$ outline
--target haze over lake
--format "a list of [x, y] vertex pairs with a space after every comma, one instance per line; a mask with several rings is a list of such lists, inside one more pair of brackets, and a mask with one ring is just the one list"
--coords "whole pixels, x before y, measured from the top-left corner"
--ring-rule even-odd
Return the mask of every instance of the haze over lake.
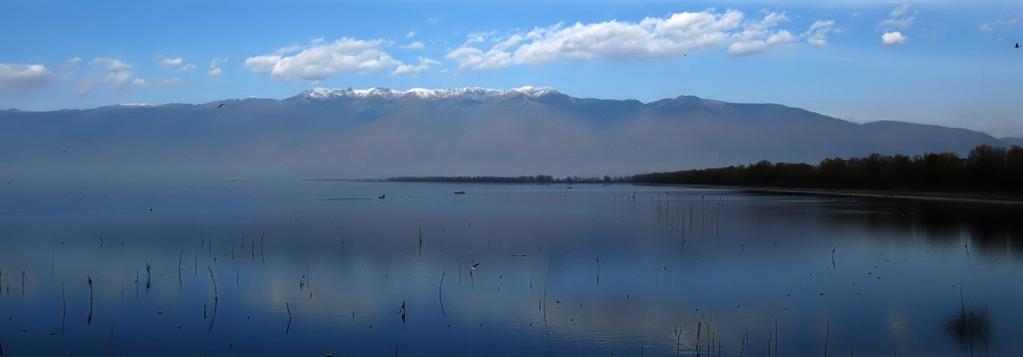
[[[1020, 212], [1018, 207], [765, 194], [719, 189], [613, 184], [540, 185], [312, 182], [295, 181], [65, 182], [13, 181], [0, 188], [0, 342], [6, 355], [344, 355], [596, 355], [669, 356], [696, 353], [698, 334], [700, 354], [766, 355], [769, 348], [783, 355], [853, 354], [858, 355], [1019, 355], [1023, 288], [1020, 274]], [[953, 328], [958, 313], [984, 315], [983, 326], [965, 330]]]

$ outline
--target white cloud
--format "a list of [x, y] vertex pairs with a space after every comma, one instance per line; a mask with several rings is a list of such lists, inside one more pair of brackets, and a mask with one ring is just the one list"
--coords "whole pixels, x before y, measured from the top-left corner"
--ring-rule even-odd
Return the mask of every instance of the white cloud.
[[390, 74], [394, 76], [405, 75], [417, 75], [427, 70], [433, 66], [440, 64], [440, 62], [429, 58], [419, 57], [417, 65], [404, 64], [400, 65], [394, 69]]
[[908, 3], [895, 7], [890, 13], [890, 17], [896, 18], [898, 17], [902, 17], [908, 14], [909, 12], [909, 7]]
[[894, 32], [887, 32], [882, 35], [882, 44], [885, 46], [890, 46], [902, 44], [909, 38], [905, 36], [900, 32], [896, 31]]
[[112, 58], [106, 57], [97, 57], [90, 61], [90, 65], [98, 66], [103, 68], [107, 71], [112, 72], [116, 72], [131, 71], [133, 68], [133, 66], [124, 62], [119, 59]]
[[79, 88], [79, 94], [83, 96], [88, 95], [94, 87], [101, 85], [108, 85], [115, 89], [120, 89], [128, 86], [137, 87], [146, 86], [146, 80], [136, 77], [133, 66], [118, 59], [107, 57], [97, 57], [92, 59], [89, 63], [92, 67], [97, 67], [102, 71], [102, 75], [87, 77], [81, 82]]
[[27, 64], [5, 63], [0, 63], [0, 89], [22, 89], [40, 85], [48, 81], [52, 77], [50, 72], [43, 64]]
[[207, 71], [208, 75], [213, 77], [217, 77], [222, 75], [223, 71], [221, 65], [227, 62], [227, 58], [219, 58], [215, 57], [212, 58]]
[[402, 46], [402, 48], [410, 50], [421, 50], [425, 49], [425, 46], [423, 42], [419, 41], [415, 41], [406, 45]]
[[413, 38], [418, 34], [414, 31], [410, 31], [406, 34], [406, 38], [409, 39]]
[[795, 37], [789, 32], [785, 30], [781, 30], [771, 35], [765, 39], [761, 39], [749, 41], [743, 41], [732, 43], [729, 47], [729, 52], [731, 55], [738, 56], [748, 55], [762, 52], [770, 47], [791, 42], [795, 40]]
[[186, 71], [191, 70], [197, 67], [193, 64], [187, 63], [181, 58], [161, 58], [156, 62], [161, 66], [166, 68], [175, 70], [180, 71]]
[[732, 55], [744, 55], [763, 51], [770, 47], [791, 42], [796, 38], [788, 31], [774, 28], [788, 18], [782, 13], [766, 13], [762, 19], [746, 21], [742, 12], [734, 10], [720, 12], [711, 9], [700, 12], [683, 12], [664, 17], [648, 17], [636, 22], [614, 20], [595, 23], [566, 25], [561, 23], [546, 27], [539, 27], [527, 32], [516, 32], [501, 37], [491, 33], [471, 33], [461, 46], [448, 52], [445, 57], [458, 62], [459, 70], [478, 69], [495, 69], [515, 65], [535, 65], [561, 60], [574, 62], [595, 59], [622, 60], [637, 60], [675, 57], [691, 51], [728, 47]]
[[985, 32], [992, 31], [1000, 27], [1014, 27], [1018, 25], [1020, 18], [1017, 16], [1010, 18], [1001, 20], [997, 20], [989, 23], [984, 23], [980, 25], [980, 30]]
[[828, 35], [834, 30], [835, 20], [816, 20], [804, 34], [801, 34], [811, 46], [818, 47], [826, 46], [829, 44], [828, 39]]
[[106, 72], [105, 81], [116, 87], [120, 87], [129, 82], [136, 83], [131, 79], [136, 79], [133, 70], [133, 66], [124, 62], [119, 59], [104, 57], [96, 57], [89, 64], [103, 68]]
[[888, 17], [879, 24], [879, 28], [886, 31], [890, 31], [896, 29], [909, 29], [915, 21], [918, 11], [910, 11], [909, 4], [904, 4], [899, 6], [898, 6], [891, 11]]
[[66, 80], [76, 73], [73, 71], [83, 62], [82, 58], [76, 56], [70, 58], [63, 63], [59, 66], [58, 71], [60, 73], [61, 79]]
[[337, 73], [353, 73], [372, 72], [399, 66], [401, 63], [379, 48], [383, 40], [360, 40], [344, 37], [332, 42], [327, 42], [320, 39], [314, 40], [305, 46], [289, 47], [283, 48], [274, 53], [249, 57], [244, 62], [245, 67], [256, 72], [268, 72], [275, 78], [289, 80], [319, 81]]
[[773, 30], [779, 23], [788, 21], [788, 17], [783, 13], [769, 12], [762, 20], [748, 22], [744, 25], [743, 30], [733, 35], [737, 39], [729, 47], [729, 54], [736, 56], [748, 55], [762, 52], [770, 47], [787, 43], [794, 41], [795, 37], [787, 30]]
[[477, 32], [469, 33], [466, 37], [465, 45], [469, 45], [479, 43], [483, 43], [487, 41], [491, 37], [496, 35], [496, 33], [492, 31], [493, 32]]
[[[179, 77], [173, 77], [171, 78], [160, 79], [157, 83], [161, 86], [176, 86], [185, 84], [186, 82], [185, 80]], [[144, 85], [144, 80], [143, 83]]]

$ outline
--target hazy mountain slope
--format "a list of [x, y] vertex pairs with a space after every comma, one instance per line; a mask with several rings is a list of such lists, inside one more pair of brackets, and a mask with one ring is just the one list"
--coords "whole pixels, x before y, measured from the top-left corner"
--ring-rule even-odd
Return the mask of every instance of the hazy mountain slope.
[[121, 106], [47, 112], [0, 111], [0, 178], [100, 178], [349, 177], [474, 174], [511, 175], [527, 174], [582, 175], [625, 174], [647, 171], [692, 168], [754, 162], [760, 160], [814, 162], [828, 156], [862, 156], [873, 152], [913, 154], [942, 151], [964, 154], [979, 144], [1006, 145], [990, 135], [967, 130], [896, 122], [857, 124], [786, 106], [771, 104], [735, 104], [686, 96], [650, 102], [574, 98], [550, 89], [536, 88], [501, 90], [471, 88], [467, 89], [394, 91], [390, 90], [314, 89], [284, 100], [260, 99], [228, 100], [197, 105]]
[[1013, 145], [1023, 147], [1023, 138], [1011, 137], [1002, 137], [1004, 138], [1000, 138], [1000, 140], [1008, 145]]

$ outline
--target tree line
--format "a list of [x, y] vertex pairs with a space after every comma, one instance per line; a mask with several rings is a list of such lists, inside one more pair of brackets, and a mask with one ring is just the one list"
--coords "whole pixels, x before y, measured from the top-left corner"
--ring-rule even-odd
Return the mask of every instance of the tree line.
[[761, 161], [755, 164], [716, 168], [640, 174], [629, 177], [627, 181], [640, 183], [731, 185], [770, 187], [845, 189], [877, 189], [944, 190], [990, 192], [1023, 192], [1023, 148], [1015, 146], [1008, 149], [985, 145], [973, 149], [965, 159], [953, 153], [934, 153], [914, 156], [873, 154], [866, 157], [845, 159], [839, 158], [828, 158], [815, 165], [800, 163], [772, 163], [768, 161]]

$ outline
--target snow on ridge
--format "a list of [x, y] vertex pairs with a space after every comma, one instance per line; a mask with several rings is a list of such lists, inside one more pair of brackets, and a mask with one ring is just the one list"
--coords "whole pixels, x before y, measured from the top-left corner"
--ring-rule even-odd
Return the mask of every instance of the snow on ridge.
[[340, 97], [351, 97], [366, 98], [370, 97], [395, 98], [411, 96], [426, 99], [439, 99], [459, 97], [469, 97], [477, 99], [514, 94], [520, 94], [533, 97], [559, 93], [555, 88], [524, 86], [511, 89], [498, 89], [478, 87], [472, 87], [441, 89], [413, 88], [406, 90], [399, 90], [384, 88], [353, 89], [349, 88], [330, 88], [318, 87], [302, 92], [301, 97], [312, 99], [326, 99]]

